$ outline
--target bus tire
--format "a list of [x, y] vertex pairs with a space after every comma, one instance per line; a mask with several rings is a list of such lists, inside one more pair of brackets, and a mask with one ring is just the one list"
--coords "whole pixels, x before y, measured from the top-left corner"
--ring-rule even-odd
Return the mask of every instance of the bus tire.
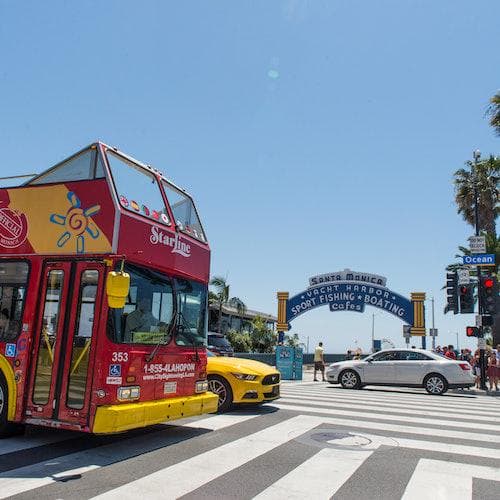
[[7, 384], [0, 371], [0, 438], [4, 438], [18, 434], [22, 432], [23, 428], [22, 426], [8, 422], [7, 418], [8, 412], [8, 391]]

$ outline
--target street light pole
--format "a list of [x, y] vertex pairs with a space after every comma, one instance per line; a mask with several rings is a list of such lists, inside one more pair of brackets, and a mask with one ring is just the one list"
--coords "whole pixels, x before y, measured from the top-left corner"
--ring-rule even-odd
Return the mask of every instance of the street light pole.
[[371, 341], [371, 351], [372, 353], [375, 352], [374, 345], [374, 319], [375, 315], [376, 314], [372, 313], [372, 324]]
[[[431, 300], [432, 308], [432, 325], [433, 333], [434, 333], [435, 329], [435, 325], [434, 306], [434, 298], [433, 296]], [[435, 335], [433, 334], [432, 339], [432, 350], [435, 351]]]
[[[475, 235], [479, 237], [479, 196], [477, 184], [477, 164], [481, 155], [479, 150], [475, 150], [473, 153], [474, 162], [471, 169], [472, 171], [472, 176], [474, 191], [474, 207], [475, 229]], [[480, 348], [480, 390], [486, 390], [486, 367], [485, 350]], [[479, 264], [476, 268], [478, 287], [479, 292], [479, 285], [481, 281], [481, 270]], [[483, 311], [482, 312], [481, 294], [478, 292], [478, 314], [481, 315]], [[483, 330], [482, 326], [479, 326], [479, 338], [483, 339]]]

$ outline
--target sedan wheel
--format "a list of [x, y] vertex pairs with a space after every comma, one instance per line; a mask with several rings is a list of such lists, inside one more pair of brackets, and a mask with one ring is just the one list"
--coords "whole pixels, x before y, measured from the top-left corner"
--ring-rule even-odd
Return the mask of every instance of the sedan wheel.
[[355, 371], [351, 370], [345, 370], [340, 374], [339, 379], [340, 383], [344, 389], [356, 389], [360, 387], [361, 383], [359, 376]]
[[445, 393], [448, 388], [446, 380], [440, 375], [436, 374], [431, 374], [425, 379], [424, 386], [426, 390], [429, 394], [436, 395], [440, 395]]
[[227, 411], [231, 408], [233, 400], [233, 396], [232, 391], [230, 385], [224, 378], [217, 376], [208, 376], [208, 384], [209, 390], [215, 394], [219, 397], [218, 402], [218, 412], [223, 412]]

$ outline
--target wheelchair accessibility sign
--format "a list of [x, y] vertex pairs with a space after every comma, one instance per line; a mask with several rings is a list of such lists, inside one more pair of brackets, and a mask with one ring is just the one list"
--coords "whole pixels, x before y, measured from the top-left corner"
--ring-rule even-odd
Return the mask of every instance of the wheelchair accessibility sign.
[[117, 377], [121, 376], [121, 365], [117, 364], [113, 364], [109, 365], [109, 375], [112, 377]]
[[16, 344], [12, 343], [7, 343], [5, 347], [5, 356], [8, 357], [15, 357], [16, 353]]

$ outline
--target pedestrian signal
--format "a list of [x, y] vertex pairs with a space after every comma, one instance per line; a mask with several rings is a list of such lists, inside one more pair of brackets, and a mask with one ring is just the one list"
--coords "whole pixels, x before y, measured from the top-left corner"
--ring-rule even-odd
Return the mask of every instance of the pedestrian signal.
[[471, 326], [467, 326], [466, 329], [466, 336], [469, 337], [479, 337], [479, 328], [477, 327]]
[[463, 314], [474, 313], [474, 290], [473, 285], [470, 284], [466, 285], [460, 285], [458, 291], [460, 313]]

